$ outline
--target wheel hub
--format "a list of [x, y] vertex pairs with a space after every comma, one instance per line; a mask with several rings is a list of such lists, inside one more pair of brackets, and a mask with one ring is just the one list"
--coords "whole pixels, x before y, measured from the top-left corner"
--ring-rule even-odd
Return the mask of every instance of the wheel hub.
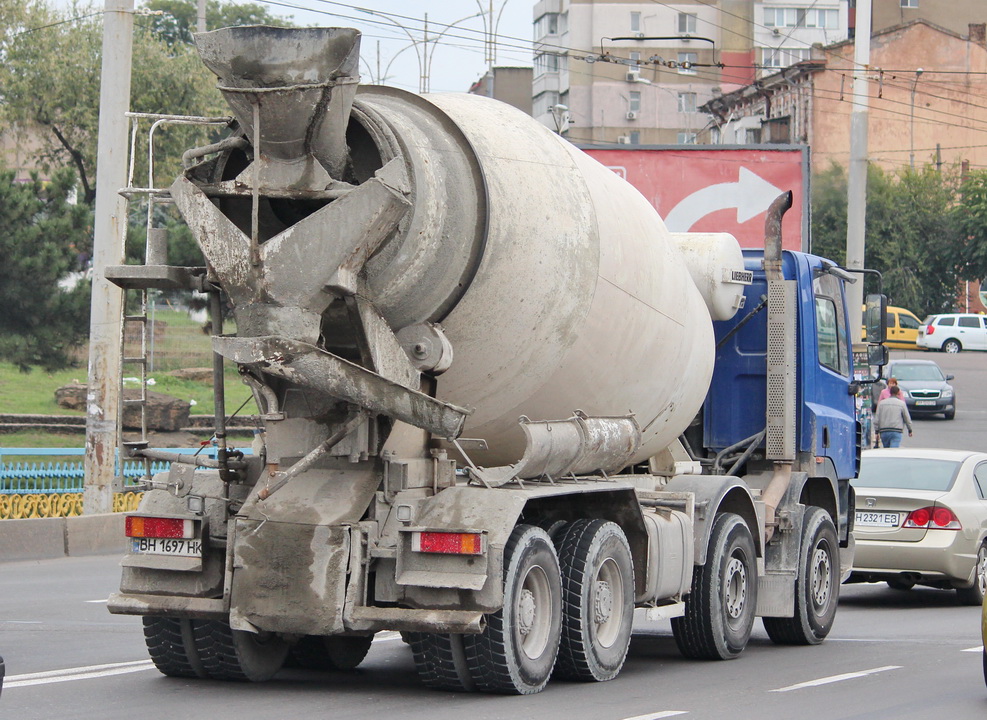
[[598, 624], [606, 623], [611, 617], [613, 609], [613, 592], [608, 582], [604, 581], [597, 581], [594, 606], [595, 618], [595, 622]]
[[742, 561], [734, 556], [730, 561], [727, 567], [726, 578], [726, 609], [729, 616], [734, 619], [740, 617], [743, 611], [746, 599], [747, 583], [746, 570]]
[[519, 631], [522, 636], [527, 636], [530, 632], [533, 626], [536, 612], [536, 605], [534, 595], [531, 591], [526, 588], [521, 590], [520, 596], [518, 602], [518, 627]]
[[976, 581], [980, 587], [981, 594], [987, 594], [987, 550], [982, 548], [978, 554], [977, 573]]
[[825, 606], [829, 599], [831, 587], [831, 572], [829, 554], [822, 548], [816, 548], [813, 558], [812, 568], [811, 585], [813, 600], [817, 607], [821, 607]]

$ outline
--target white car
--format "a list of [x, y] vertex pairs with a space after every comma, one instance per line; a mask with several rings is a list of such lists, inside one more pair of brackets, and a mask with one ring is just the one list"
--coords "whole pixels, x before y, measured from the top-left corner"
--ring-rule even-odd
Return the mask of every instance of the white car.
[[933, 315], [926, 319], [918, 331], [916, 341], [917, 347], [933, 350], [939, 350], [949, 353], [957, 353], [963, 350], [987, 350], [987, 317], [976, 314], [954, 314]]

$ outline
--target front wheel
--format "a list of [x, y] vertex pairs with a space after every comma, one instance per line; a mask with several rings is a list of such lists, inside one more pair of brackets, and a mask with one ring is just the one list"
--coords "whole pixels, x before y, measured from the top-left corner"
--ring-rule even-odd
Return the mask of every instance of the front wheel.
[[547, 683], [554, 667], [560, 642], [562, 619], [562, 588], [558, 558], [552, 542], [545, 530], [531, 525], [518, 525], [514, 529], [504, 549], [504, 607], [488, 617], [488, 625], [481, 634], [463, 636], [464, 649], [469, 669], [477, 690], [507, 694], [524, 695], [540, 692]]
[[980, 606], [982, 604], [987, 593], [987, 543], [981, 545], [978, 551], [974, 575], [974, 581], [972, 586], [968, 588], [957, 588], [956, 592], [959, 599], [963, 604]]
[[796, 586], [794, 616], [790, 618], [766, 617], [761, 620], [772, 641], [779, 644], [812, 645], [821, 643], [829, 633], [835, 619], [839, 594], [839, 555], [837, 533], [831, 518], [822, 508], [810, 506], [806, 508], [803, 520], [800, 548], [800, 560]]
[[954, 339], [949, 339], [943, 343], [942, 348], [943, 352], [953, 354], [961, 352], [962, 347], [958, 340]]
[[738, 657], [745, 647], [751, 635], [757, 604], [757, 573], [754, 541], [749, 528], [741, 517], [733, 513], [722, 513], [716, 517], [710, 536], [706, 564], [695, 567], [691, 593], [686, 599], [684, 616], [672, 619], [673, 634], [680, 652], [686, 657], [698, 659], [732, 659]]

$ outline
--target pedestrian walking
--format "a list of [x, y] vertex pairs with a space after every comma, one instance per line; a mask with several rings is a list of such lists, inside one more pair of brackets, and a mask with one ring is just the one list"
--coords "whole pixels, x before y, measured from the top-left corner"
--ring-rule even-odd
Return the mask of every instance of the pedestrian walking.
[[893, 386], [898, 387], [898, 380], [894, 377], [890, 377], [888, 380], [887, 386], [882, 389], [878, 397], [877, 404], [886, 399], [890, 396], [890, 388]]
[[878, 404], [876, 415], [876, 424], [881, 444], [885, 448], [900, 447], [903, 432], [907, 427], [909, 438], [914, 434], [911, 419], [906, 404], [900, 397], [901, 390], [897, 384], [889, 385], [889, 396]]

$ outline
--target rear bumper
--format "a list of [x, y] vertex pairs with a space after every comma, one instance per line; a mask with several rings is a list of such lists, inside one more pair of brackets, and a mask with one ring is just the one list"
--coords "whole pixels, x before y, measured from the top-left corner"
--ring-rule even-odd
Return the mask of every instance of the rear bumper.
[[915, 543], [863, 539], [856, 530], [857, 540], [853, 569], [854, 575], [865, 575], [874, 580], [892, 578], [903, 573], [919, 575], [928, 580], [946, 580], [964, 585], [972, 582], [976, 559], [977, 546], [974, 541], [964, 537], [961, 531], [929, 530], [923, 540]]

